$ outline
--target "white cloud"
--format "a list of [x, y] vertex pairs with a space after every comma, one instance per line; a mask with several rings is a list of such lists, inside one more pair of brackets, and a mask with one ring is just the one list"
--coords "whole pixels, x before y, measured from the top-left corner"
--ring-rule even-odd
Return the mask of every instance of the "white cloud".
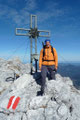
[[[0, 16], [1, 20], [3, 18], [6, 20], [7, 19], [11, 20], [16, 24], [19, 26], [24, 26], [28, 24], [29, 24], [29, 18], [30, 20], [29, 16], [30, 18], [29, 14], [34, 13], [37, 15], [38, 15], [38, 22], [42, 22], [49, 19], [50, 18], [54, 17], [55, 18], [60, 17], [58, 16], [63, 16], [65, 11], [64, 9], [61, 9], [57, 6], [59, 6], [59, 4], [54, 2], [55, 1], [49, 2], [49, 1], [44, 4], [44, 9], [39, 10], [38, 8], [40, 7], [37, 2], [37, 0], [25, 0], [25, 4], [23, 8], [20, 10], [20, 9], [18, 10], [13, 8], [9, 6], [7, 5], [9, 4], [3, 5], [2, 3], [0, 6]], [[14, 2], [15, 4], [15, 0], [11, 0], [13, 4]], [[8, 0], [8, 4], [9, 3], [9, 0]]]
[[37, 1], [35, 0], [25, 0], [26, 2], [24, 10], [31, 11], [31, 10], [35, 10], [37, 7]]

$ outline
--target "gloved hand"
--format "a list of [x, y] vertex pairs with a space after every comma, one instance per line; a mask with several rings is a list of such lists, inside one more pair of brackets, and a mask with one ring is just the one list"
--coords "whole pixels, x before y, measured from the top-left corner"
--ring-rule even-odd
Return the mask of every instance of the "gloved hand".
[[55, 67], [53, 71], [57, 72], [57, 69]]

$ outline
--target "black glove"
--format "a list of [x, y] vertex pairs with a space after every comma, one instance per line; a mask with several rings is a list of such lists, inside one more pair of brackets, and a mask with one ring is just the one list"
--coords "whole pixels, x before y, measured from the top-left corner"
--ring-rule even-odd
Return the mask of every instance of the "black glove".
[[57, 72], [57, 69], [55, 67], [53, 71]]

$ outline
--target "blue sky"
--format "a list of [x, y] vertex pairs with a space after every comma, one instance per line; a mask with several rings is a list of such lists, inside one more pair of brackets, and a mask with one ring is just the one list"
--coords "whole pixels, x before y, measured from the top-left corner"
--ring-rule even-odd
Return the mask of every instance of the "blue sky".
[[[75, 0], [77, 1], [71, 0], [43, 0], [4, 0], [0, 0], [0, 57], [8, 59], [15, 56], [19, 56], [24, 62], [24, 60], [28, 62], [29, 61], [30, 47], [30, 42], [28, 37], [20, 36], [16, 36], [15, 33], [15, 29], [19, 27], [20, 28], [29, 28], [30, 26], [30, 21], [29, 23], [30, 18], [30, 14], [34, 14], [37, 15], [38, 19], [38, 29], [45, 30], [50, 30], [51, 32], [51, 38], [50, 36], [52, 47], [53, 45], [56, 49], [58, 54], [59, 61], [80, 61], [80, 0]], [[47, 38], [38, 38], [38, 44], [37, 42], [38, 48], [38, 53], [39, 53], [42, 47], [42, 41], [43, 41]]]

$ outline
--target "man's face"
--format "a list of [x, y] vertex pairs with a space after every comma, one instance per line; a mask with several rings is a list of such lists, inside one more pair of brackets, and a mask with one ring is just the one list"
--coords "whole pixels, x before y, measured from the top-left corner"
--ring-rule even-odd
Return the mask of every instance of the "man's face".
[[46, 43], [47, 48], [48, 47], [50, 46], [50, 42], [48, 40]]

